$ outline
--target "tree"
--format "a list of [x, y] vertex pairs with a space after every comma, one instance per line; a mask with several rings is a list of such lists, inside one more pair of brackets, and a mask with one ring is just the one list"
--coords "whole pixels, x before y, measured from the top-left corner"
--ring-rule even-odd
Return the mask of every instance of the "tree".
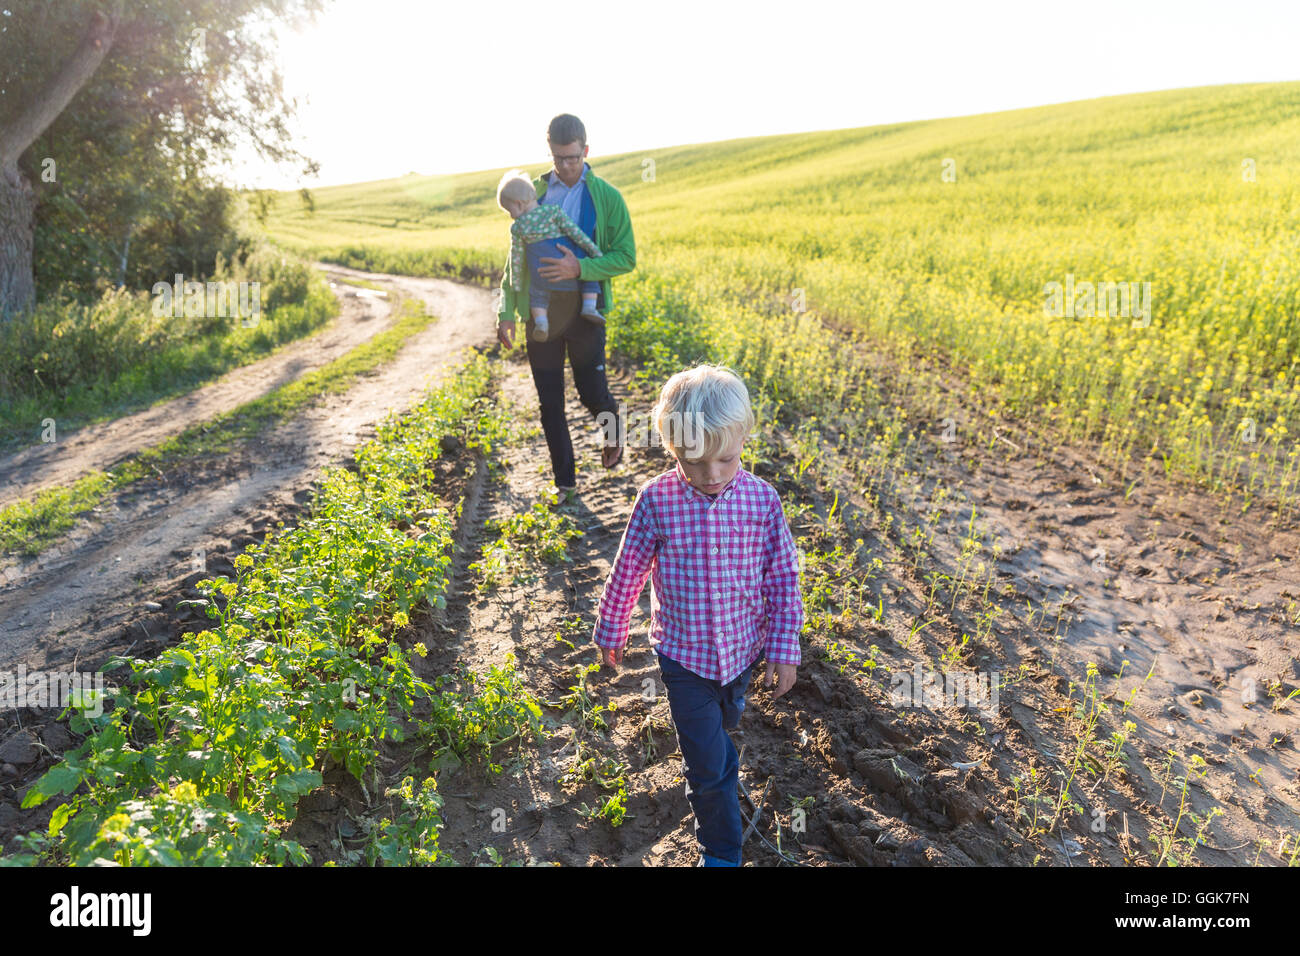
[[0, 12], [0, 290], [0, 317], [31, 305], [37, 291], [34, 261], [47, 259], [58, 271], [82, 261], [86, 272], [126, 282], [129, 259], [141, 233], [159, 230], [155, 218], [175, 224], [184, 220], [184, 204], [213, 204], [202, 193], [213, 165], [244, 141], [272, 161], [301, 163], [306, 174], [317, 167], [291, 146], [288, 123], [298, 104], [285, 99], [271, 51], [273, 22], [316, 13], [324, 0], [50, 0]]
[[[36, 199], [32, 186], [18, 166], [19, 160], [35, 140], [66, 108], [73, 97], [88, 81], [110, 50], [120, 25], [124, 0], [112, 0], [107, 11], [94, 11], [88, 20], [79, 44], [58, 70], [51, 74], [27, 105], [12, 117], [6, 116], [0, 131], [0, 316], [6, 316], [15, 310], [29, 306], [34, 298], [34, 275], [32, 269], [32, 253]], [[4, 62], [9, 63], [10, 44], [6, 44]]]

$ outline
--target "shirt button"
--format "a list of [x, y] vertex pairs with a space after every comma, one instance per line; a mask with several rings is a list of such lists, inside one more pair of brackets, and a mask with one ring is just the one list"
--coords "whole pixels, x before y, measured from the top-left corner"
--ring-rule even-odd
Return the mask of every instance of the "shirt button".
[[716, 546], [711, 548], [711, 553], [715, 554], [719, 554], [719, 550]]
[[721, 593], [717, 591], [716, 590], [713, 594], [714, 599], [716, 600], [720, 600], [721, 598]]

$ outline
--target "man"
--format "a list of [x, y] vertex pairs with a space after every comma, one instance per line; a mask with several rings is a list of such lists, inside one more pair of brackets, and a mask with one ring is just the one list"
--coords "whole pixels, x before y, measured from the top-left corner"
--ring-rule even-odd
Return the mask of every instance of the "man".
[[[581, 294], [577, 292], [551, 292], [550, 332], [544, 343], [533, 340], [526, 272], [522, 277], [522, 291], [514, 292], [508, 260], [503, 274], [497, 332], [501, 344], [512, 348], [517, 316], [524, 318], [527, 353], [539, 400], [541, 421], [551, 458], [556, 486], [561, 498], [567, 500], [576, 490], [574, 451], [565, 411], [564, 362], [566, 347], [580, 399], [594, 417], [608, 411], [619, 424], [618, 406], [609, 391], [605, 369], [606, 325], [580, 319]], [[550, 281], [569, 279], [599, 281], [598, 310], [605, 315], [611, 303], [610, 278], [630, 272], [635, 266], [635, 244], [628, 210], [619, 190], [595, 175], [585, 161], [588, 151], [584, 124], [575, 116], [562, 113], [550, 122], [547, 139], [555, 167], [534, 182], [540, 203], [558, 205], [592, 238], [603, 253], [602, 257], [578, 259], [569, 248], [563, 248], [563, 258], [543, 257], [538, 272]], [[602, 450], [602, 464], [613, 469], [622, 458], [623, 435], [615, 434]]]

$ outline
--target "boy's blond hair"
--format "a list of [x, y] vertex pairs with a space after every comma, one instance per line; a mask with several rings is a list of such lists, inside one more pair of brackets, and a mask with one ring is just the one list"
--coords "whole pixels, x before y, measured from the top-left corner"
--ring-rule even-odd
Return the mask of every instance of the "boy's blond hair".
[[677, 373], [666, 382], [650, 415], [664, 443], [677, 457], [696, 458], [715, 455], [737, 437], [747, 436], [754, 429], [755, 421], [747, 388], [739, 376], [729, 367], [705, 364]]
[[517, 202], [526, 202], [537, 198], [536, 190], [531, 180], [522, 169], [514, 169], [504, 174], [498, 185], [497, 198], [498, 204], [504, 209], [504, 200], [509, 200]]

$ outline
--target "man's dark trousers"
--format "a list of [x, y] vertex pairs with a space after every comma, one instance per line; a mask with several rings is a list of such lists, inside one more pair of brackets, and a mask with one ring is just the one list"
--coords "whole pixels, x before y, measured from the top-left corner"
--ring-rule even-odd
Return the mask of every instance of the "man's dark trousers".
[[534, 324], [530, 316], [525, 326], [527, 354], [539, 399], [542, 428], [547, 441], [556, 485], [563, 487], [576, 487], [574, 451], [565, 410], [564, 364], [566, 348], [581, 403], [595, 416], [607, 411], [618, 421], [618, 405], [609, 391], [605, 368], [606, 329], [604, 323], [594, 323], [580, 317], [581, 297], [580, 292], [552, 292], [548, 316], [549, 334], [546, 342], [538, 342], [533, 339]]

